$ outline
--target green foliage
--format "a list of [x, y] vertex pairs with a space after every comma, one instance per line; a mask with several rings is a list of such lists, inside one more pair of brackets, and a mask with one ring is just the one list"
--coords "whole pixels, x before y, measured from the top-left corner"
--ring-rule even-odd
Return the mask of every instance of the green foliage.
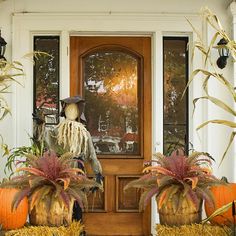
[[[30, 206], [30, 212], [37, 203], [45, 197], [49, 197], [51, 200], [51, 205], [55, 200], [59, 200], [60, 204], [63, 204], [69, 208], [69, 202], [74, 199], [83, 207], [87, 208], [87, 202], [86, 191], [93, 187], [97, 187], [101, 188], [101, 186], [94, 181], [89, 179], [84, 175], [83, 171], [78, 168], [72, 168], [71, 163], [73, 161], [71, 154], [67, 153], [59, 157], [53, 152], [46, 151], [42, 156], [36, 156], [28, 153], [26, 156], [28, 167], [20, 167], [17, 171], [22, 173], [18, 176], [14, 177], [10, 180], [1, 184], [1, 187], [15, 187], [21, 189], [15, 196], [12, 206], [13, 209], [17, 208], [20, 202], [25, 196], [29, 196]], [[48, 206], [50, 211], [50, 206]]]
[[9, 150], [7, 146], [3, 155], [3, 157], [7, 157], [7, 161], [6, 164], [4, 168], [4, 172], [6, 175], [9, 171], [9, 176], [11, 177], [14, 173], [16, 167], [23, 166], [28, 166], [28, 162], [26, 156], [31, 154], [37, 156], [42, 156], [45, 148], [44, 143], [44, 141], [40, 142], [36, 142], [33, 138], [30, 138], [31, 142], [31, 145], [29, 146], [23, 146], [14, 148]]
[[160, 153], [155, 154], [156, 161], [152, 161], [157, 165], [151, 166], [152, 162], [146, 164], [150, 165], [143, 169], [144, 175], [137, 180], [132, 181], [125, 186], [125, 190], [132, 187], [136, 188], [140, 188], [144, 190], [142, 193], [140, 201], [140, 210], [144, 208], [152, 196], [156, 195], [159, 210], [169, 201], [172, 201], [174, 207], [177, 211], [185, 197], [190, 205], [197, 207], [199, 201], [202, 199], [214, 205], [213, 197], [209, 189], [210, 186], [219, 184], [223, 184], [223, 182], [214, 177], [211, 172], [211, 159], [208, 153], [194, 152], [188, 156], [186, 156], [181, 148], [172, 152], [171, 156], [165, 156]]
[[[236, 112], [233, 105], [232, 107], [220, 99], [209, 93], [208, 84], [211, 79], [219, 82], [219, 86], [223, 86], [232, 98], [232, 102], [235, 103], [236, 101], [236, 94], [234, 86], [230, 81], [225, 78], [221, 71], [219, 71], [216, 67], [211, 54], [212, 49], [216, 49], [224, 47], [228, 49], [235, 63], [236, 55], [236, 42], [229, 37], [226, 33], [221, 24], [217, 16], [206, 7], [202, 12], [202, 19], [206, 20], [207, 26], [211, 27], [215, 32], [210, 41], [209, 45], [205, 44], [203, 38], [195, 27], [189, 22], [197, 36], [197, 39], [194, 43], [194, 49], [192, 57], [194, 57], [196, 50], [200, 52], [204, 59], [204, 66], [208, 65], [210, 69], [203, 68], [199, 68], [193, 71], [189, 81], [185, 90], [185, 92], [187, 88], [197, 76], [202, 75], [198, 78], [203, 79], [202, 86], [205, 95], [201, 97], [195, 98], [193, 102], [195, 107], [197, 102], [202, 100], [206, 100], [218, 107], [228, 114], [232, 115], [232, 117], [236, 117]], [[197, 130], [201, 129], [209, 124], [217, 124], [226, 126], [234, 129], [236, 128], [236, 124], [234, 121], [218, 119], [213, 119], [204, 122], [204, 123], [198, 126]], [[234, 139], [235, 135], [235, 131], [232, 131], [229, 142], [224, 153], [220, 162], [220, 165], [225, 157]], [[216, 44], [221, 38], [225, 39], [227, 43], [225, 46], [220, 46]]]

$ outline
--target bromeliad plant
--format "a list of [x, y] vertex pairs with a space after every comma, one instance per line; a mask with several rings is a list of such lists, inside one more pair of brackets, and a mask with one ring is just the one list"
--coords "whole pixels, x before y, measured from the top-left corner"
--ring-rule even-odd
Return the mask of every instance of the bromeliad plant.
[[83, 171], [78, 168], [72, 168], [71, 165], [72, 160], [70, 154], [65, 154], [59, 157], [53, 152], [47, 151], [40, 157], [32, 155], [27, 155], [28, 167], [19, 168], [17, 171], [22, 171], [20, 175], [12, 178], [9, 182], [3, 183], [1, 187], [15, 187], [20, 189], [19, 193], [16, 195], [11, 208], [15, 209], [24, 197], [28, 195], [29, 201], [29, 208], [31, 224], [38, 225], [54, 225], [58, 226], [65, 223], [70, 225], [72, 218], [72, 210], [74, 201], [77, 201], [81, 208], [87, 209], [87, 199], [86, 192], [93, 187], [100, 187], [96, 182], [87, 178], [83, 172]]
[[[131, 182], [125, 186], [125, 190], [132, 187], [135, 188], [139, 188], [143, 189], [140, 200], [140, 210], [144, 209], [151, 197], [156, 196], [159, 214], [164, 209], [170, 205], [173, 212], [170, 214], [179, 214], [183, 209], [182, 203], [186, 202], [192, 208], [194, 212], [198, 212], [201, 205], [201, 201], [204, 200], [213, 205], [215, 203], [209, 188], [211, 185], [222, 184], [222, 182], [212, 175], [211, 168], [211, 158], [207, 153], [195, 152], [187, 156], [181, 148], [172, 152], [171, 156], [165, 156], [160, 153], [155, 154], [154, 166], [146, 166], [143, 171], [144, 175], [138, 179]], [[178, 225], [175, 221], [173, 224]]]

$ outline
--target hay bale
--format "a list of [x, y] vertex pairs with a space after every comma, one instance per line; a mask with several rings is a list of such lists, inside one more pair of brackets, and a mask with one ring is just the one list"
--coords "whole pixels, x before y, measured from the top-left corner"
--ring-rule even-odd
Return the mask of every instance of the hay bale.
[[224, 227], [209, 225], [211, 224], [199, 224], [185, 225], [178, 227], [172, 227], [158, 224], [156, 228], [158, 236], [191, 236], [195, 235], [208, 236], [226, 236], [231, 235], [232, 231], [231, 229], [225, 226]]
[[67, 235], [74, 236], [78, 236], [83, 231], [84, 227], [80, 222], [74, 222], [69, 226], [68, 227], [62, 226], [58, 227], [40, 226], [30, 226], [22, 228], [17, 230], [13, 230], [5, 232], [5, 236], [46, 236], [44, 235], [51, 236], [69, 236]]

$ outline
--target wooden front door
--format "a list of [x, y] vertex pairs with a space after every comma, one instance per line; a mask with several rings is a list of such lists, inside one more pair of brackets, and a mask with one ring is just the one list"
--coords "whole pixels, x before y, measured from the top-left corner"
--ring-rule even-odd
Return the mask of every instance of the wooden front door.
[[[129, 181], [133, 180], [141, 175], [144, 161], [150, 160], [152, 143], [151, 110], [151, 37], [110, 37], [72, 36], [70, 39], [70, 95], [82, 95], [86, 101], [85, 113], [87, 120], [87, 127], [91, 134], [95, 148], [103, 169], [104, 181], [104, 192], [89, 196], [90, 209], [88, 213], [84, 213], [83, 218], [85, 229], [88, 235], [150, 235], [150, 225], [151, 213], [149, 205], [144, 212], [139, 212], [139, 203], [140, 191], [135, 189], [131, 189], [126, 192], [122, 191], [124, 187]], [[92, 174], [91, 167], [88, 165], [88, 173]]]

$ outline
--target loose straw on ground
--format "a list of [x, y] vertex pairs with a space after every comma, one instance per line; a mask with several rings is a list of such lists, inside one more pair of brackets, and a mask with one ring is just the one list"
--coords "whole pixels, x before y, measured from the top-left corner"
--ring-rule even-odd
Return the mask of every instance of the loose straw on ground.
[[228, 236], [232, 234], [232, 230], [229, 228], [225, 226], [223, 227], [218, 226], [214, 226], [207, 224], [201, 224], [185, 225], [178, 227], [171, 227], [158, 224], [156, 228], [158, 236], [191, 236], [195, 235], [200, 236]]

